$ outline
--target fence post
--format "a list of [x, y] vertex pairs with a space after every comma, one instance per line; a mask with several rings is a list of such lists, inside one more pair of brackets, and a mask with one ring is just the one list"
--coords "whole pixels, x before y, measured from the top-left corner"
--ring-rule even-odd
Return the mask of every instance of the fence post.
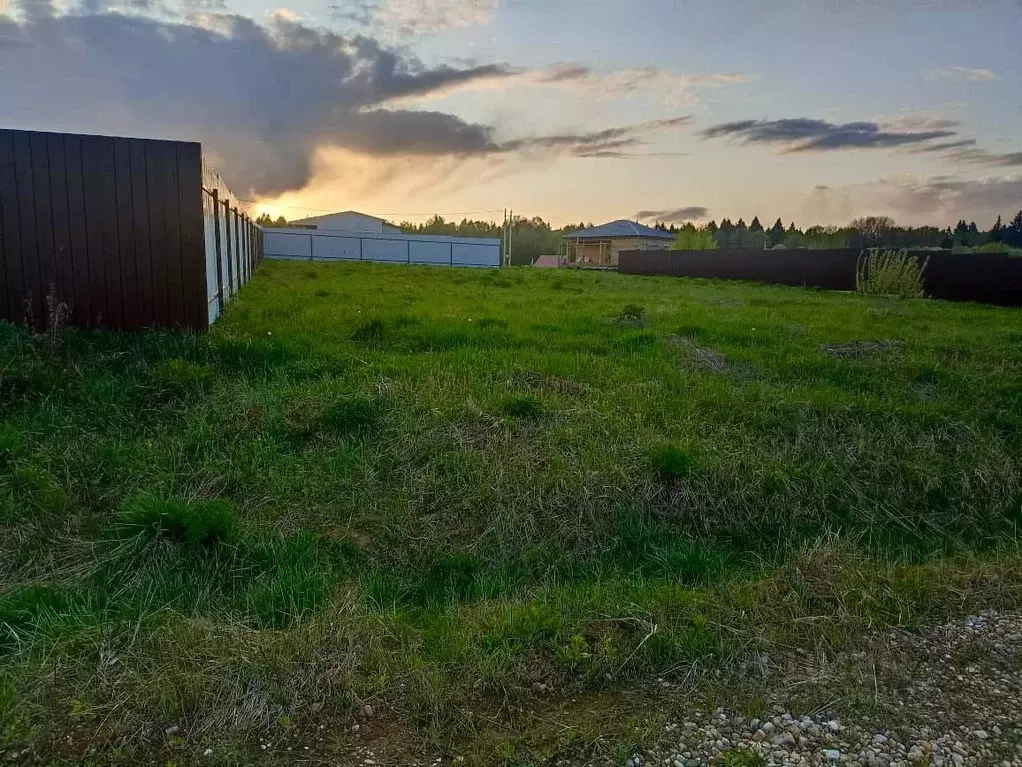
[[224, 308], [223, 289], [223, 277], [221, 247], [221, 236], [219, 222], [219, 203], [218, 190], [214, 188], [211, 192], [213, 203], [212, 207], [213, 211], [217, 285], [218, 316], [222, 313]]
[[224, 199], [225, 210], [224, 221], [224, 226], [226, 245], [226, 253], [228, 285], [228, 299], [234, 296], [234, 269], [232, 248], [230, 226], [230, 216], [229, 199]]
[[241, 239], [238, 235], [238, 210], [236, 207], [231, 213], [234, 218], [234, 251], [238, 256], [238, 290], [245, 282], [245, 263], [241, 253]]
[[239, 236], [244, 245], [246, 272], [246, 284], [251, 278], [251, 256], [250, 243], [247, 237], [247, 217], [239, 211]]

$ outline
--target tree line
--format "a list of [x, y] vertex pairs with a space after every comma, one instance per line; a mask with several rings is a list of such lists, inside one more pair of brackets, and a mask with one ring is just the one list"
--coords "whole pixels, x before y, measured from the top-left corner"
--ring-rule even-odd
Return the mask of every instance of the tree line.
[[1022, 210], [1005, 226], [1000, 215], [989, 230], [980, 230], [975, 222], [958, 221], [954, 228], [898, 226], [891, 217], [875, 216], [859, 218], [842, 227], [814, 225], [802, 230], [791, 221], [786, 227], [779, 217], [770, 228], [765, 228], [756, 216], [748, 225], [740, 217], [736, 223], [725, 217], [720, 223], [712, 221], [702, 226], [686, 223], [680, 227], [657, 224], [657, 228], [676, 234], [674, 247], [681, 250], [803, 248], [813, 249], [878, 247], [937, 249], [971, 248], [994, 251], [1022, 248]]

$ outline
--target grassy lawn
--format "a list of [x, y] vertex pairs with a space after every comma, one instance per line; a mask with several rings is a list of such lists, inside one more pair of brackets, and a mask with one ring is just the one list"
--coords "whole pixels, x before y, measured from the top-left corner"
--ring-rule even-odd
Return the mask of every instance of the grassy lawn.
[[215, 761], [288, 761], [292, 741], [340, 754], [364, 705], [409, 743], [469, 743], [482, 764], [512, 758], [515, 715], [545, 684], [566, 695], [612, 695], [630, 685], [799, 645], [828, 652], [884, 626], [919, 624], [972, 609], [1022, 604], [1022, 432], [1022, 317], [1017, 310], [931, 301], [906, 301], [735, 283], [527, 269], [493, 271], [267, 262], [208, 336], [66, 332], [39, 338], [0, 323], [0, 745], [33, 749], [45, 759], [137, 760], [139, 755], [187, 764], [216, 741]]

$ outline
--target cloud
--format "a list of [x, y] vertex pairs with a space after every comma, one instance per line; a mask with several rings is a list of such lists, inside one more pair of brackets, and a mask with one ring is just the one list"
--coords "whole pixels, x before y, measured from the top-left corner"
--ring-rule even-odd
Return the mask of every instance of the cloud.
[[309, 182], [318, 151], [333, 147], [380, 157], [502, 157], [516, 151], [582, 157], [626, 157], [645, 144], [648, 136], [681, 124], [686, 118], [553, 136], [503, 137], [495, 126], [467, 121], [443, 112], [388, 108], [389, 103], [507, 75], [511, 68], [496, 63], [458, 68], [444, 65], [428, 67], [408, 53], [390, 50], [368, 36], [339, 36], [275, 13], [264, 25], [240, 16], [208, 13], [190, 22], [175, 22], [136, 15], [75, 13], [58, 17], [44, 0], [28, 0], [21, 21], [0, 17], [0, 99], [8, 122], [28, 128], [197, 140], [239, 193], [273, 194], [301, 188]]
[[1008, 219], [1022, 206], [1022, 176], [969, 180], [951, 177], [936, 177], [924, 180], [908, 179], [887, 179], [874, 184], [872, 191], [892, 208], [914, 218], [920, 218], [937, 224], [962, 218], [992, 223], [996, 216], [1001, 215]]
[[956, 162], [980, 165], [993, 168], [1022, 166], [1022, 152], [997, 153], [975, 146], [976, 142], [960, 141], [945, 146], [945, 153], [948, 158]]
[[980, 147], [975, 139], [960, 134], [957, 129], [961, 126], [960, 120], [921, 113], [910, 113], [891, 118], [840, 124], [818, 119], [796, 118], [773, 120], [742, 120], [712, 126], [699, 132], [703, 139], [732, 138], [746, 145], [773, 145], [784, 153], [797, 153], [857, 149], [875, 149], [894, 148], [916, 153], [939, 155], [953, 163], [980, 165], [988, 167], [1009, 167], [1022, 166], [1022, 152], [996, 153]]
[[676, 72], [653, 67], [610, 71], [601, 71], [580, 63], [558, 63], [542, 69], [520, 69], [506, 67], [485, 78], [476, 78], [463, 83], [451, 83], [446, 89], [419, 96], [402, 98], [396, 105], [405, 106], [445, 96], [456, 90], [473, 90], [515, 87], [558, 88], [582, 91], [587, 98], [629, 98], [638, 94], [647, 95], [671, 107], [696, 104], [696, 92], [700, 89], [747, 82], [751, 79], [749, 75], [738, 73], [697, 74]]
[[347, 0], [329, 6], [334, 16], [339, 20], [374, 29], [384, 36], [403, 38], [435, 33], [444, 30], [492, 23], [500, 4], [500, 0]]
[[928, 144], [913, 148], [913, 152], [942, 155], [948, 160], [961, 164], [974, 164], [993, 168], [1022, 166], [1022, 151], [1004, 153], [992, 152], [978, 145], [977, 141], [972, 138], [963, 138], [955, 140]]
[[335, 20], [350, 23], [362, 27], [367, 27], [372, 24], [377, 3], [372, 0], [341, 0], [341, 2], [329, 4], [328, 9]]
[[719, 124], [703, 130], [700, 135], [705, 139], [734, 138], [747, 145], [760, 144], [775, 146], [788, 153], [856, 149], [887, 148], [907, 146], [955, 136], [955, 132], [946, 127], [921, 130], [902, 130], [895, 127], [885, 127], [875, 122], [855, 122], [840, 124], [818, 119], [804, 118], [790, 118], [775, 120], [745, 120]]
[[560, 63], [543, 70], [523, 74], [523, 79], [538, 85], [583, 89], [607, 97], [629, 97], [638, 93], [654, 95], [660, 100], [671, 106], [694, 104], [696, 90], [748, 82], [751, 78], [748, 74], [735, 72], [701, 74], [680, 72], [654, 67], [631, 68], [621, 70], [603, 71], [578, 63]]
[[649, 137], [653, 134], [670, 130], [689, 123], [692, 116], [681, 116], [673, 118], [648, 121], [632, 125], [605, 129], [593, 132], [571, 133], [532, 137], [507, 141], [501, 147], [501, 151], [536, 150], [546, 150], [577, 157], [627, 158], [646, 155], [647, 153], [640, 154], [635, 151], [646, 145]]
[[645, 210], [636, 212], [633, 217], [638, 221], [672, 223], [683, 223], [695, 220], [706, 219], [709, 214], [709, 208], [701, 206], [691, 206], [676, 209], [658, 210]]
[[976, 221], [987, 227], [1000, 215], [1008, 220], [1022, 205], [1022, 175], [974, 180], [943, 176], [926, 178], [906, 177], [883, 178], [869, 183], [831, 189], [827, 192], [814, 194], [807, 208], [807, 215], [811, 218], [822, 216], [828, 220], [846, 221], [856, 216], [874, 213], [879, 210], [893, 213], [896, 219], [907, 223], [945, 226], [950, 222], [961, 219]]
[[928, 131], [955, 130], [962, 125], [961, 121], [956, 119], [924, 112], [907, 112], [891, 117], [879, 119], [878, 124], [888, 130], [907, 131]]
[[997, 74], [992, 70], [985, 68], [978, 68], [959, 66], [944, 66], [937, 68], [931, 69], [926, 72], [930, 79], [952, 79], [970, 82], [987, 82], [999, 79]]
[[976, 139], [960, 134], [958, 130], [962, 123], [957, 119], [923, 113], [909, 113], [890, 118], [840, 124], [813, 118], [794, 118], [774, 120], [742, 120], [712, 126], [699, 132], [703, 139], [732, 138], [746, 145], [767, 145], [776, 147], [784, 153], [797, 153], [855, 149], [876, 149], [893, 148], [915, 153], [936, 155], [956, 164], [969, 164], [997, 168], [1022, 166], [1022, 151], [1003, 153], [992, 152], [979, 146]]
[[376, 21], [395, 28], [403, 35], [412, 35], [432, 32], [443, 29], [488, 24], [492, 22], [498, 8], [500, 0], [385, 0], [376, 11]]
[[914, 148], [912, 151], [926, 153], [953, 153], [958, 151], [976, 146], [977, 142], [975, 139], [967, 138], [952, 141], [928, 144]]

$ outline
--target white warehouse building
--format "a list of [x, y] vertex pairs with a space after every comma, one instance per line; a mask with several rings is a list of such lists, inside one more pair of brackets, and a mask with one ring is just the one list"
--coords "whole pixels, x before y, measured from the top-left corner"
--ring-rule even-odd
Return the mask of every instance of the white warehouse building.
[[268, 227], [263, 228], [263, 254], [265, 258], [289, 260], [336, 261], [367, 261], [445, 266], [480, 267], [499, 267], [501, 263], [501, 243], [499, 239], [457, 237], [442, 235], [403, 234], [400, 229], [380, 218], [352, 211], [346, 211], [293, 221], [286, 228]]
[[291, 221], [289, 226], [295, 228], [313, 229], [318, 230], [356, 232], [370, 234], [401, 234], [400, 228], [391, 224], [384, 219], [355, 211], [344, 211], [322, 215]]

